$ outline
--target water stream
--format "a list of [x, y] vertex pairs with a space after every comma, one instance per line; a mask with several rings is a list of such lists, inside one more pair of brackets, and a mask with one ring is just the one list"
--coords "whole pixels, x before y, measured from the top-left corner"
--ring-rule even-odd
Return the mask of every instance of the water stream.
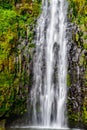
[[49, 126], [55, 126], [58, 128], [63, 128], [67, 127], [66, 107], [67, 88], [66, 84], [67, 70], [67, 40], [66, 36], [67, 20], [67, 4], [66, 0], [42, 0], [42, 13], [39, 19], [38, 18], [37, 32], [36, 41], [35, 39], [36, 46], [36, 50], [34, 58], [34, 67], [33, 72], [34, 76], [33, 80], [33, 84], [31, 92], [32, 116], [32, 125]]

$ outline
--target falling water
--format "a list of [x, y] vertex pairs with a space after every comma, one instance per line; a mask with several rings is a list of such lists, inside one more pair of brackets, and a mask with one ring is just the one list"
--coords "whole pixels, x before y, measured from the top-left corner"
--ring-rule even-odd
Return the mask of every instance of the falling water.
[[67, 92], [66, 83], [67, 63], [67, 58], [66, 54], [67, 50], [66, 46], [67, 42], [66, 33], [67, 21], [66, 23], [67, 15], [67, 2], [64, 0], [42, 0], [42, 13], [39, 19], [38, 18], [37, 32], [36, 41], [35, 39], [36, 46], [36, 50], [34, 58], [34, 71], [33, 69], [34, 75], [33, 84], [31, 92], [32, 114], [32, 119], [33, 125], [51, 126], [55, 126], [60, 128], [68, 126], [67, 125], [67, 121], [65, 113], [66, 113], [66, 98]]

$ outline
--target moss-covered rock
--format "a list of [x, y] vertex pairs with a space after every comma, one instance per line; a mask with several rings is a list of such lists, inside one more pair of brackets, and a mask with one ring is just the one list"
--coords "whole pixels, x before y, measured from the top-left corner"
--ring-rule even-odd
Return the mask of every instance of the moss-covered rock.
[[38, 0], [33, 1], [31, 0], [6, 0], [1, 0], [0, 3], [0, 120], [1, 120], [8, 117], [12, 114], [14, 115], [16, 114], [20, 115], [26, 112], [27, 104], [27, 99], [30, 87], [30, 64], [32, 57], [32, 48], [34, 48], [35, 47], [33, 43], [35, 26], [37, 19], [38, 15], [39, 16], [41, 9], [40, 10], [41, 2]]
[[[68, 111], [68, 116], [69, 124], [71, 127], [87, 127], [87, 99], [87, 81], [86, 77], [87, 69], [87, 26], [86, 22], [87, 16], [87, 1], [85, 0], [68, 0], [69, 2], [69, 10], [68, 15], [69, 19], [73, 25], [71, 32], [72, 34], [72, 39], [71, 46], [69, 52], [70, 56], [69, 65], [69, 71], [71, 84], [69, 88], [68, 95], [68, 101], [67, 105]], [[74, 126], [72, 125], [74, 124]], [[72, 123], [73, 121], [73, 124]]]

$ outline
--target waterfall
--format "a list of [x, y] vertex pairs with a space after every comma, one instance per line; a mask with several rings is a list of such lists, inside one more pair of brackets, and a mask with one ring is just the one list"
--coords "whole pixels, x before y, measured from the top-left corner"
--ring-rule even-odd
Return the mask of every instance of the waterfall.
[[67, 88], [66, 84], [67, 70], [67, 40], [66, 36], [67, 18], [67, 4], [66, 0], [42, 0], [42, 13], [37, 23], [37, 35], [35, 40], [36, 48], [34, 57], [33, 62], [34, 60], [33, 72], [34, 76], [33, 77], [33, 85], [31, 90], [32, 118], [33, 125], [50, 126], [55, 126], [60, 128], [65, 127], [67, 127], [66, 108], [66, 104]]

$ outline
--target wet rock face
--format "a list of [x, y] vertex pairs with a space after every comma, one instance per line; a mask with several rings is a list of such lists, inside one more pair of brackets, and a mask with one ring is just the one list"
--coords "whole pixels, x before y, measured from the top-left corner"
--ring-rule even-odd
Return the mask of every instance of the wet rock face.
[[5, 120], [1, 120], [3, 121], [0, 121], [0, 130], [4, 130], [5, 126]]
[[70, 31], [72, 35], [70, 38], [70, 41], [72, 42], [69, 42], [68, 47], [68, 74], [70, 78], [68, 79], [71, 80], [66, 82], [70, 82], [68, 88], [69, 86], [68, 91], [68, 103], [67, 103], [69, 126], [72, 127], [85, 127], [86, 124], [84, 123], [83, 118], [84, 101], [84, 100], [86, 96], [86, 94], [85, 94], [87, 90], [86, 91], [87, 85], [86, 83], [85, 85], [86, 80], [85, 76], [84, 76], [87, 70], [87, 54], [86, 56], [87, 50], [84, 49], [83, 44], [83, 40], [80, 36], [77, 41], [76, 35], [77, 36], [78, 35], [79, 36], [80, 31], [78, 27], [75, 25], [73, 25], [71, 30]]

